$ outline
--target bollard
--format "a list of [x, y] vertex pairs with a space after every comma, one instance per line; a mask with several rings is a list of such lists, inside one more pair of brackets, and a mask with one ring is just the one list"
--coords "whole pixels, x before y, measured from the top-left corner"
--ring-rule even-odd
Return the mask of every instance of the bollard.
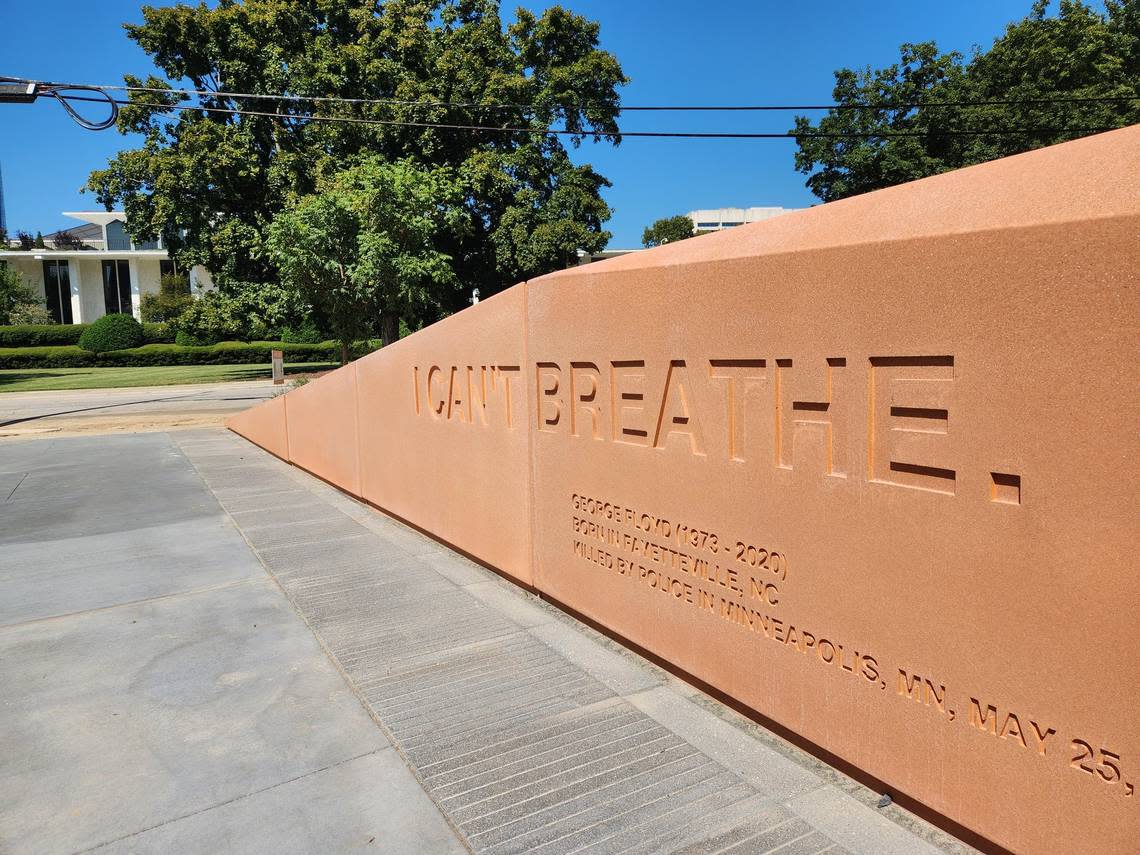
[[282, 385], [284, 381], [283, 356], [283, 351], [278, 349], [271, 350], [272, 378], [273, 385]]

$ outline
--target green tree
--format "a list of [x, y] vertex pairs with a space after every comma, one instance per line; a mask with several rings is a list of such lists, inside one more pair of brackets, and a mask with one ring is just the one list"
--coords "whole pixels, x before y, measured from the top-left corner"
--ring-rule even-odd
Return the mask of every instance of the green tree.
[[177, 318], [194, 302], [188, 277], [182, 274], [171, 273], [160, 276], [159, 292], [143, 294], [140, 301], [140, 315], [143, 321], [156, 323], [169, 322]]
[[25, 285], [21, 276], [16, 270], [5, 264], [0, 264], [0, 325], [30, 322], [29, 318], [41, 322], [51, 322], [50, 319], [44, 321], [42, 312], [36, 311], [40, 306], [40, 301], [29, 287]]
[[41, 249], [45, 249], [46, 245], [41, 231], [37, 231], [34, 241], [34, 248]]
[[[1114, 128], [1140, 122], [1140, 0], [1107, 0], [1103, 14], [1076, 0], [1062, 0], [1056, 17], [1047, 16], [1047, 0], [1035, 0], [1027, 18], [1009, 25], [988, 51], [976, 50], [968, 62], [959, 52], [940, 53], [934, 42], [901, 45], [899, 62], [882, 69], [840, 70], [835, 73], [834, 101], [841, 105], [877, 105], [875, 109], [834, 109], [814, 124], [807, 117], [797, 116], [793, 132], [797, 134], [796, 169], [809, 176], [805, 184], [822, 200], [830, 201], [1082, 136], [1076, 128]], [[1117, 98], [1121, 100], [1066, 103], [1041, 103], [1050, 98]], [[965, 130], [1028, 131], [977, 136], [957, 133]], [[833, 138], [806, 136], [812, 132], [841, 135]], [[996, 100], [1014, 100], [1017, 104], [978, 104]], [[901, 131], [918, 136], [884, 136]]]
[[677, 215], [672, 217], [659, 219], [643, 230], [642, 243], [647, 248], [655, 247], [665, 243], [674, 242], [694, 236], [694, 223], [687, 215]]
[[425, 169], [408, 158], [391, 164], [374, 157], [319, 183], [318, 193], [302, 198], [277, 216], [269, 229], [267, 244], [270, 256], [281, 272], [282, 280], [294, 287], [327, 318], [342, 347], [342, 360], [347, 361], [352, 342], [380, 331], [384, 346], [397, 340], [400, 320], [411, 321], [430, 308], [438, 308], [458, 283], [451, 257], [439, 247], [464, 232], [470, 222], [461, 185], [450, 168]]
[[[132, 94], [119, 119], [119, 130], [145, 136], [140, 148], [124, 151], [91, 175], [88, 186], [105, 206], [122, 205], [137, 236], [162, 235], [181, 265], [206, 264], [224, 292], [235, 282], [272, 283], [277, 277], [276, 261], [265, 245], [269, 224], [289, 200], [313, 193], [321, 180], [366, 153], [394, 161], [409, 157], [425, 168], [452, 167], [463, 184], [472, 227], [443, 247], [464, 285], [490, 294], [516, 281], [571, 264], [578, 248], [600, 251], [610, 236], [602, 227], [610, 212], [600, 193], [609, 183], [588, 165], [574, 165], [561, 138], [531, 131], [565, 127], [572, 146], [617, 132], [618, 87], [627, 82], [615, 57], [599, 48], [599, 25], [556, 6], [538, 16], [520, 8], [512, 22], [500, 18], [498, 0], [245, 0], [220, 0], [217, 4], [143, 9], [143, 24], [126, 26], [128, 36], [150, 55], [165, 78], [212, 94], [191, 98], [174, 93], [161, 76], [126, 80], [162, 91]], [[170, 109], [175, 104], [297, 114], [290, 120]], [[221, 92], [288, 93], [312, 100], [286, 101], [237, 99]], [[423, 124], [483, 125], [501, 129], [489, 132], [428, 127]], [[394, 99], [400, 103], [368, 104], [314, 100], [323, 98]], [[308, 122], [306, 114], [337, 118], [342, 122]], [[411, 122], [421, 125], [353, 123], [357, 120]], [[447, 309], [463, 305], [458, 289]]]

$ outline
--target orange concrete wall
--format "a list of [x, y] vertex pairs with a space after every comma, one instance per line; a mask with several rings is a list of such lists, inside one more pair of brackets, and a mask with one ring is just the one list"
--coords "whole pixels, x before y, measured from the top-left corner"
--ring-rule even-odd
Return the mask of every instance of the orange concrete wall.
[[528, 584], [532, 583], [529, 471], [529, 439], [522, 368], [526, 363], [525, 320], [525, 288], [519, 285], [358, 362], [360, 453], [364, 497], [370, 502], [426, 530], [458, 548]]
[[[1140, 126], [530, 281], [356, 363], [361, 484], [366, 498], [568, 605], [989, 840], [1018, 852], [1134, 852], [1140, 835], [1140, 672], [1134, 660], [1140, 591], [1132, 555], [1140, 528], [1135, 486], [1140, 268]], [[342, 432], [295, 427], [294, 391], [273, 418], [287, 422], [291, 454], [328, 480], [333, 454], [301, 447], [342, 441]], [[234, 429], [271, 449], [285, 430], [256, 409], [235, 419]], [[508, 423], [504, 387], [490, 382], [486, 424], [471, 389], [505, 367], [514, 379]]]
[[268, 451], [286, 461], [290, 459], [289, 455], [285, 395], [280, 395], [227, 419], [226, 426], [237, 433], [255, 442]]
[[287, 409], [289, 461], [323, 478], [357, 497], [361, 496], [360, 462], [357, 419], [357, 364], [351, 363], [322, 377], [320, 382], [310, 382], [291, 391], [286, 398]]

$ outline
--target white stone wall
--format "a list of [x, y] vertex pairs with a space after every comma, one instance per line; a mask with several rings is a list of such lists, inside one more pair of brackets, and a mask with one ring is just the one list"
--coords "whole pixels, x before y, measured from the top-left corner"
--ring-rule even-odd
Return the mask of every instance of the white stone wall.
[[132, 302], [135, 316], [141, 320], [140, 309], [142, 296], [151, 293], [158, 293], [160, 289], [161, 268], [159, 259], [147, 258], [131, 262], [131, 279]]
[[78, 278], [80, 290], [80, 314], [75, 318], [76, 322], [88, 323], [105, 314], [105, 309], [102, 282], [102, 270], [100, 260], [95, 258], [72, 259], [70, 263], [73, 286], [76, 284], [76, 271], [78, 271]]
[[31, 253], [21, 253], [20, 255], [8, 254], [4, 255], [3, 259], [9, 267], [19, 272], [27, 286], [42, 300], [46, 299], [45, 293], [42, 262], [34, 260]]

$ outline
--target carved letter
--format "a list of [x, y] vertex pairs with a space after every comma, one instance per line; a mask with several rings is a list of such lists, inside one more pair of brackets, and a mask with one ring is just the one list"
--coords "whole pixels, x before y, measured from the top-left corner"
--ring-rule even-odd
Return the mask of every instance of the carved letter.
[[997, 735], [997, 709], [992, 705], [988, 705], [985, 711], [982, 710], [980, 702], [971, 697], [971, 708], [969, 712], [969, 718], [970, 724], [976, 727], [984, 732], [988, 731], [991, 735]]
[[1039, 754], [1045, 756], [1047, 752], [1047, 747], [1046, 743], [1049, 737], [1055, 735], [1056, 731], [1052, 728], [1046, 727], [1043, 732], [1041, 728], [1035, 721], [1030, 720], [1031, 728], [1031, 734], [1037, 742], [1036, 747]]
[[520, 372], [520, 366], [516, 365], [497, 365], [497, 374], [503, 378], [505, 406], [506, 424], [509, 429], [513, 428], [512, 382], [516, 379], [516, 375]]
[[571, 433], [575, 436], [582, 436], [579, 413], [588, 414], [589, 420], [588, 435], [596, 439], [603, 440], [602, 407], [600, 396], [600, 381], [601, 375], [597, 365], [591, 362], [571, 362], [570, 387], [571, 409], [570, 413]]
[[949, 401], [954, 387], [954, 360], [952, 356], [917, 356], [913, 357], [870, 357], [868, 476], [870, 481], [953, 495], [956, 488], [956, 471], [950, 464], [954, 448], [949, 440]]
[[562, 403], [559, 393], [561, 378], [561, 368], [555, 363], [544, 362], [536, 364], [537, 408], [538, 430], [553, 432], [561, 417]]
[[796, 438], [810, 431], [822, 434], [823, 472], [828, 475], [845, 477], [846, 466], [836, 443], [836, 421], [841, 415], [842, 397], [840, 393], [842, 375], [846, 366], [846, 360], [842, 358], [828, 358], [820, 374], [811, 377], [823, 381], [819, 385], [809, 386], [808, 379], [800, 376], [800, 369], [793, 370], [793, 361], [789, 359], [776, 359], [776, 464], [782, 468], [793, 469]]
[[726, 384], [727, 434], [728, 456], [730, 460], [741, 462], [745, 460], [744, 452], [748, 442], [748, 426], [747, 409], [745, 405], [748, 391], [766, 381], [765, 360], [761, 359], [729, 360], [710, 360], [710, 378], [716, 380], [724, 380]]
[[687, 372], [685, 360], [672, 360], [669, 365], [653, 442], [654, 447], [661, 448], [672, 432], [687, 435], [691, 453], [698, 455], [704, 455], [703, 435], [699, 419], [696, 414], [686, 380]]
[[645, 364], [643, 360], [628, 360], [611, 362], [611, 394], [612, 436], [615, 441], [637, 445], [648, 445], [648, 430], [636, 423], [638, 417], [645, 418], [644, 403]]
[[448, 410], [447, 415], [448, 419], [456, 418], [460, 421], [468, 421], [464, 412], [464, 400], [463, 389], [466, 378], [458, 376], [460, 369], [456, 366], [452, 366], [450, 371], [449, 384]]
[[468, 421], [473, 424], [478, 420], [482, 425], [487, 425], [487, 397], [486, 376], [487, 370], [486, 366], [481, 366], [477, 369], [473, 366], [467, 366], [467, 399]]
[[1007, 714], [999, 736], [1004, 739], [1014, 738], [1019, 741], [1022, 747], [1027, 747], [1022, 731], [1018, 717], [1012, 712]]
[[441, 389], [437, 391], [435, 382], [442, 379], [438, 376], [442, 373], [440, 367], [436, 365], [432, 365], [429, 369], [427, 375], [427, 383], [428, 399], [433, 416], [438, 417], [442, 416], [444, 409], [447, 405], [447, 398]]

